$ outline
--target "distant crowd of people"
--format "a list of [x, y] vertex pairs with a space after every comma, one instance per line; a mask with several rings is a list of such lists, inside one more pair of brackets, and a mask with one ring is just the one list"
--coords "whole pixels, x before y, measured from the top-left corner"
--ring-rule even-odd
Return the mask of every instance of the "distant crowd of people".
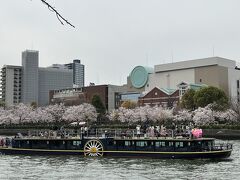
[[0, 146], [5, 147], [11, 146], [11, 139], [9, 138], [0, 138]]
[[142, 137], [140, 136], [147, 137], [174, 137], [178, 136], [185, 137], [192, 137], [192, 129], [188, 126], [186, 126], [179, 128], [176, 126], [170, 129], [168, 129], [164, 126], [163, 125], [159, 126], [153, 126], [143, 127], [142, 130], [140, 125], [137, 125], [136, 128], [136, 133], [137, 137]]

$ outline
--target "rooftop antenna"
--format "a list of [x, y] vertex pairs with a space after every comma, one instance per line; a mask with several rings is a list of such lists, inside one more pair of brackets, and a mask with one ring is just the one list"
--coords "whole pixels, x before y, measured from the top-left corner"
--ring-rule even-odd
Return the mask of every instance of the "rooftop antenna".
[[34, 46], [33, 45], [33, 41], [31, 41], [31, 49], [32, 51]]
[[122, 83], [122, 74], [120, 74], [119, 83], [120, 86]]
[[99, 85], [99, 74], [97, 72], [97, 85]]
[[171, 56], [172, 62], [173, 64], [173, 49], [171, 52]]
[[212, 48], [213, 58], [215, 55], [215, 49], [214, 44]]
[[148, 66], [148, 53], [146, 53], [146, 66]]

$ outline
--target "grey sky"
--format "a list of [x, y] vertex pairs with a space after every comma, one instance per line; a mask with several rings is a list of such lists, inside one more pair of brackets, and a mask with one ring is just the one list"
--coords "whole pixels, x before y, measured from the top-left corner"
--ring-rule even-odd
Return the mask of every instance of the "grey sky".
[[1, 4], [0, 9], [0, 66], [7, 64], [13, 64], [20, 65], [21, 61], [21, 52], [26, 49], [35, 49], [40, 51], [40, 66], [47, 66], [54, 63], [67, 63], [71, 61], [75, 58], [79, 58], [86, 66], [86, 85], [90, 82], [94, 82], [98, 84], [118, 84], [126, 82], [126, 77], [135, 65], [146, 65], [151, 66], [172, 61], [172, 55], [174, 62], [184, 60], [199, 58], [208, 57], [213, 55], [213, 45], [215, 50], [215, 56], [220, 56], [238, 61], [240, 58], [240, 1], [238, 0], [49, 0], [48, 2], [54, 5], [64, 17], [76, 26], [76, 30], [68, 25], [63, 26], [59, 23], [55, 15], [48, 10], [39, 0], [0, 0]]

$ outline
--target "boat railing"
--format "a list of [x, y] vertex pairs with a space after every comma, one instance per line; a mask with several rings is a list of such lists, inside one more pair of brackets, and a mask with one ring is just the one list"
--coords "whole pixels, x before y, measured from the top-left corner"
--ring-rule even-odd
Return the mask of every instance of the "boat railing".
[[190, 138], [189, 134], [183, 133], [174, 133], [174, 131], [170, 130], [163, 134], [159, 132], [149, 133], [151, 132], [145, 132], [141, 131], [140, 133], [136, 131], [138, 130], [132, 129], [126, 129], [128, 130], [116, 129], [112, 130], [106, 129], [97, 129], [93, 130], [88, 132], [89, 133], [84, 133], [84, 137], [106, 137], [111, 138], [109, 137], [115, 138], [126, 139], [130, 139], [141, 138], [139, 139], [146, 138], [153, 138], [151, 139], [160, 138], [177, 138], [175, 139], [182, 138]]
[[159, 132], [151, 132], [143, 131], [137, 132], [137, 130], [135, 129], [125, 129], [127, 130], [119, 129], [89, 129], [85, 130], [77, 129], [67, 129], [63, 130], [59, 130], [55, 131], [51, 130], [39, 130], [29, 131], [27, 135], [21, 136], [23, 135], [17, 135], [17, 137], [24, 138], [43, 138], [41, 139], [48, 138], [99, 138], [108, 138], [133, 139], [137, 138], [141, 139], [152, 138], [150, 139], [161, 138], [169, 139], [167, 138], [173, 138], [178, 139], [185, 138], [187, 139], [192, 137], [188, 134], [186, 133], [177, 133], [172, 130], [169, 129], [163, 133]]

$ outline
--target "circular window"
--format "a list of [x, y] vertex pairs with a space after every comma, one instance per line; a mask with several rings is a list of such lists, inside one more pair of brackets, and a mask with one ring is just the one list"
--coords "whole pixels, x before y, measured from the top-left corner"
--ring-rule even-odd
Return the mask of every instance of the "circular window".
[[138, 66], [134, 68], [131, 73], [130, 78], [132, 85], [136, 88], [141, 88], [145, 86], [148, 80], [148, 74], [147, 70], [143, 67], [142, 66]]

